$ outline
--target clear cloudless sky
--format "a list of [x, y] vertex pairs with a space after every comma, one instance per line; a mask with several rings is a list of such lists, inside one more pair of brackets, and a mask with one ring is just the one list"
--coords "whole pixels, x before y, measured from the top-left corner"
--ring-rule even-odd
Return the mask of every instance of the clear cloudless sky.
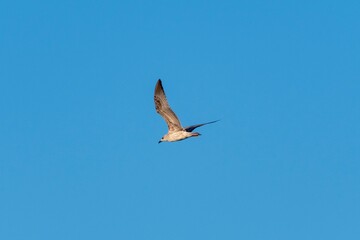
[[[360, 0], [259, 1], [255, 0], [237, 1], [94, 1], [43, 1], [6, 0], [0, 2], [0, 240], [122, 239], [127, 240], [153, 239], [157, 240], [208, 239], [253, 240], [360, 239]], [[153, 99], [154, 86], [161, 77], [170, 104], [185, 126], [220, 119], [217, 123], [198, 128], [202, 136], [175, 143], [157, 143], [167, 131], [166, 123], [155, 111]]]

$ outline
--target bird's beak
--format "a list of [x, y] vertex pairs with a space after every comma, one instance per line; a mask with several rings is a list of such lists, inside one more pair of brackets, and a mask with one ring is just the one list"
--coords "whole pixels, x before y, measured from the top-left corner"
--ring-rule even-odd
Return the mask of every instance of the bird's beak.
[[162, 142], [161, 139], [158, 143], [158, 144]]

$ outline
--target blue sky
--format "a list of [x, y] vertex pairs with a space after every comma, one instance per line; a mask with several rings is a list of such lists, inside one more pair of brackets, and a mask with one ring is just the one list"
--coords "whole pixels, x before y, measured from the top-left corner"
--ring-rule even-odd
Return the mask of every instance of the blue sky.
[[[300, 239], [360, 239], [360, 38], [360, 1], [106, 1], [18, 1], [0, 2], [0, 239], [54, 239], [209, 239]], [[199, 128], [202, 136], [175, 143], [156, 143], [167, 130], [164, 120], [154, 110], [153, 93], [156, 81], [161, 78], [170, 103], [185, 126], [220, 119], [220, 122]]]

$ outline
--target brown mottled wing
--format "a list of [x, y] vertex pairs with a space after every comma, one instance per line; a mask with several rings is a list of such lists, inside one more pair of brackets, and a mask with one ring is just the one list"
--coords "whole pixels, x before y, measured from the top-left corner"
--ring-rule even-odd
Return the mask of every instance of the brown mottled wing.
[[155, 88], [154, 99], [156, 111], [163, 117], [166, 122], [168, 126], [168, 130], [171, 131], [175, 131], [180, 130], [182, 129], [181, 124], [178, 118], [174, 112], [173, 112], [168, 103], [165, 94], [164, 89], [163, 89], [161, 80], [159, 79], [157, 83]]

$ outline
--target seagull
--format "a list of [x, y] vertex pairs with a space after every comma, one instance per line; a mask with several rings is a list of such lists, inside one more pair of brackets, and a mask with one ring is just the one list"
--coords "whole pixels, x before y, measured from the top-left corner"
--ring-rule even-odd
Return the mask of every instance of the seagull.
[[183, 128], [177, 116], [172, 110], [169, 105], [162, 85], [162, 81], [159, 79], [155, 87], [154, 99], [156, 111], [162, 116], [167, 124], [168, 128], [168, 133], [164, 135], [158, 143], [165, 142], [172, 142], [179, 141], [183, 140], [187, 138], [200, 136], [201, 134], [197, 132], [191, 132], [195, 129], [204, 125], [213, 123], [218, 121], [218, 120], [210, 122], [199, 124], [194, 125]]

